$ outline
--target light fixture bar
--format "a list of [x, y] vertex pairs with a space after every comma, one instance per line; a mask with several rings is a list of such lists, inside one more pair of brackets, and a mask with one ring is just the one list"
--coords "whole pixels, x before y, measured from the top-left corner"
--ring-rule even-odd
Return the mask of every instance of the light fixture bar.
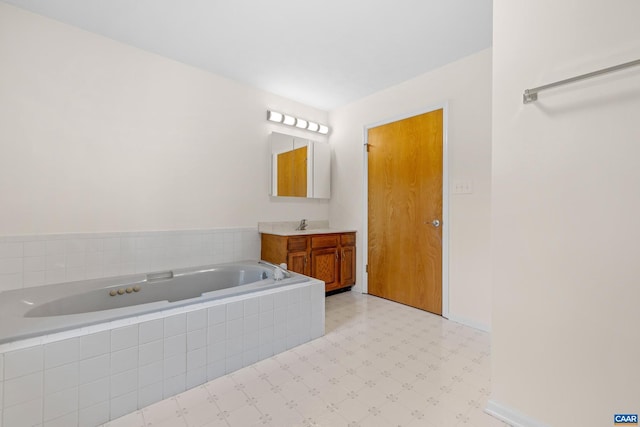
[[327, 125], [321, 124], [303, 119], [295, 117], [291, 115], [270, 110], [267, 110], [267, 120], [274, 122], [283, 124], [319, 133], [325, 135], [329, 133], [330, 129]]

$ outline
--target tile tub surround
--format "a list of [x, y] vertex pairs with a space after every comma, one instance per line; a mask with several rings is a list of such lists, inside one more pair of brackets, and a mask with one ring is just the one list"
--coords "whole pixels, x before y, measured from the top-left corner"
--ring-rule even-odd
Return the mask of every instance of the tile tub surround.
[[139, 409], [324, 335], [324, 284], [319, 281], [312, 281], [161, 312], [43, 337], [40, 344], [27, 346], [11, 343], [0, 347], [0, 385], [2, 426], [16, 427], [37, 425], [66, 426], [95, 426]]
[[23, 236], [0, 236], [0, 291], [72, 281], [150, 272], [168, 269], [232, 262], [248, 259], [260, 259], [260, 237], [256, 227], [198, 230], [142, 232], [102, 233], [81, 233]]

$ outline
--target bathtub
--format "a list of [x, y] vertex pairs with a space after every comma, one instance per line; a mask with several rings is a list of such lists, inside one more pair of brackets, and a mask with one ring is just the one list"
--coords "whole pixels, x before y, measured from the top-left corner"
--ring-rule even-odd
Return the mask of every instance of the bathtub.
[[173, 270], [169, 271], [66, 283], [9, 291], [0, 294], [0, 344], [26, 338], [156, 311], [160, 311], [182, 306], [303, 282], [310, 279], [290, 272], [291, 277], [285, 280], [274, 280], [274, 267], [253, 262], [246, 262]]
[[0, 293], [0, 367], [1, 425], [13, 426], [43, 424], [74, 426], [98, 425], [323, 335], [324, 331], [324, 282], [293, 273], [284, 278], [276, 268], [255, 262], [244, 262], [59, 284]]

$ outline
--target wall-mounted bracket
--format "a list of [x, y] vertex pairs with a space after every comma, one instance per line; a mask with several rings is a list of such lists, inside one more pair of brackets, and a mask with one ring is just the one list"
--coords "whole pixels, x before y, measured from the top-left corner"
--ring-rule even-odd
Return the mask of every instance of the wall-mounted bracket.
[[523, 103], [526, 104], [536, 101], [538, 98], [537, 92], [532, 92], [528, 89], [524, 91], [523, 98]]

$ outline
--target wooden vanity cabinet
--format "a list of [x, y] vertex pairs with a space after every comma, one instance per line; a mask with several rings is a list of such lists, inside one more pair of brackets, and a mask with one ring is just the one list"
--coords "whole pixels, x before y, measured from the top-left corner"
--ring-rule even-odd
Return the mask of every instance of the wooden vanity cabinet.
[[356, 256], [355, 247], [355, 233], [342, 233], [316, 234], [300, 236], [284, 236], [262, 233], [261, 259], [277, 264], [286, 262], [289, 270], [313, 277], [325, 281], [325, 292], [351, 286], [355, 283]]

